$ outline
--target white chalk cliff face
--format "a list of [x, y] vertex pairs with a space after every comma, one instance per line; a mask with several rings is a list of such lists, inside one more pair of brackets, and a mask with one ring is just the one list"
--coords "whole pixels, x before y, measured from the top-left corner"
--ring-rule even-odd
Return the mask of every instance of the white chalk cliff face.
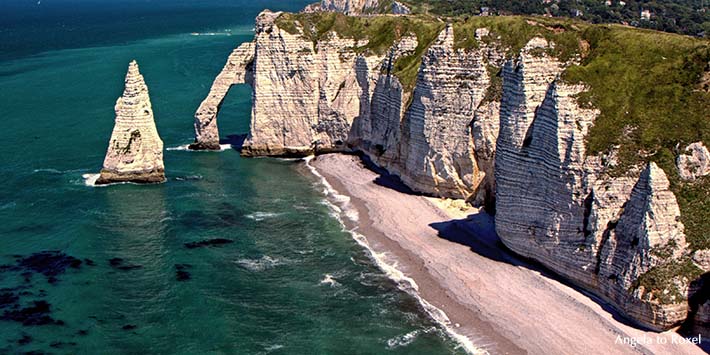
[[[442, 25], [440, 33], [425, 49], [414, 87], [409, 93], [393, 73], [396, 60], [413, 54], [420, 43], [414, 34], [404, 34], [382, 55], [354, 50], [367, 43], [329, 33], [316, 43], [299, 33], [291, 33], [276, 25], [278, 13], [265, 12], [258, 16], [254, 43], [240, 47], [252, 52], [239, 54], [240, 68], [250, 73], [253, 99], [251, 129], [241, 154], [248, 156], [303, 156], [316, 153], [360, 151], [415, 190], [429, 195], [462, 198], [496, 211], [496, 229], [503, 243], [517, 253], [535, 259], [561, 275], [598, 294], [638, 323], [656, 329], [669, 329], [689, 317], [688, 297], [693, 296], [692, 280], [674, 279], [662, 295], [647, 291], [638, 281], [644, 274], [688, 258], [678, 204], [668, 186], [667, 173], [652, 163], [614, 178], [606, 171], [615, 164], [615, 156], [589, 156], [584, 141], [600, 111], [578, 106], [577, 96], [587, 88], [563, 82], [560, 77], [568, 64], [546, 54], [555, 45], [542, 38], [534, 38], [512, 58], [504, 58], [505, 48], [483, 28], [476, 30], [477, 46], [467, 50], [455, 48], [453, 27]], [[695, 176], [704, 174], [702, 149], [689, 147], [684, 167]], [[502, 92], [499, 99], [486, 98], [490, 90], [496, 91], [490, 68], [502, 68]], [[707, 319], [707, 306], [696, 311], [695, 319]]]
[[254, 52], [254, 45], [251, 41], [242, 44], [231, 53], [224, 67], [214, 81], [207, 96], [196, 111], [194, 124], [195, 132], [195, 142], [189, 146], [189, 149], [198, 150], [220, 150], [219, 135], [217, 121], [217, 114], [222, 103], [229, 90], [233, 85], [247, 82], [251, 82], [249, 67], [253, 60]]
[[129, 66], [125, 81], [125, 88], [122, 96], [118, 98], [115, 107], [115, 123], [102, 169], [96, 184], [104, 184], [120, 182], [149, 183], [165, 182], [163, 158], [163, 143], [158, 134], [154, 120], [151, 104], [147, 87], [136, 62], [132, 61]]
[[396, 14], [406, 14], [410, 13], [410, 9], [405, 5], [396, 1], [378, 0], [322, 0], [318, 6], [311, 6], [307, 7], [307, 11], [312, 11], [316, 10], [338, 12], [348, 15], [356, 15], [372, 13], [380, 11]]

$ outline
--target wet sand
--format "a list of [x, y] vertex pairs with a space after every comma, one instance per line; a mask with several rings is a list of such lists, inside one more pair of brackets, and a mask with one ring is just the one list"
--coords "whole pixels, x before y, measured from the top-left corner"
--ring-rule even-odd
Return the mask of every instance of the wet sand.
[[[349, 197], [348, 207], [357, 211], [358, 220], [343, 218], [347, 227], [364, 236], [372, 250], [415, 282], [421, 298], [445, 313], [453, 330], [471, 340], [474, 345], [493, 354], [634, 354], [644, 353], [667, 354], [705, 354], [699, 346], [690, 344], [674, 344], [675, 332], [656, 333], [635, 328], [606, 305], [590, 296], [566, 284], [550, 273], [517, 257], [503, 247], [495, 233], [492, 217], [476, 210], [462, 210], [459, 205], [442, 200], [408, 193], [396, 182], [365, 167], [358, 156], [330, 154], [316, 157], [310, 163], [338, 193]], [[644, 341], [634, 347], [629, 344], [631, 338]], [[343, 201], [334, 201], [342, 207]]]

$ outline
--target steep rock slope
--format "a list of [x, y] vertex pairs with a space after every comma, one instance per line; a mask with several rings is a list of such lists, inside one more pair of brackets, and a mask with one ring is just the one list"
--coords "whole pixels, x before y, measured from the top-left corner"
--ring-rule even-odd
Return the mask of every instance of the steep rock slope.
[[101, 172], [96, 184], [106, 184], [119, 182], [154, 183], [165, 181], [163, 158], [163, 143], [158, 134], [155, 124], [148, 90], [143, 77], [140, 73], [136, 61], [132, 61], [129, 65], [125, 81], [125, 88], [122, 96], [118, 98], [115, 107], [115, 123]]
[[[604, 70], [594, 66], [609, 63], [610, 58], [590, 62], [589, 58], [606, 55], [605, 51], [594, 52], [603, 40], [636, 39], [644, 34], [621, 28], [616, 32], [592, 27], [581, 36], [579, 24], [540, 23], [540, 19], [503, 18], [466, 20], [448, 25], [435, 20], [412, 17], [346, 17], [341, 15], [313, 13], [287, 16], [266, 12], [258, 17], [253, 59], [253, 103], [251, 128], [242, 155], [302, 155], [338, 151], [361, 151], [417, 191], [433, 195], [462, 198], [496, 211], [497, 233], [512, 251], [535, 259], [560, 274], [594, 292], [640, 324], [655, 329], [667, 329], [687, 320], [703, 330], [708, 317], [701, 275], [709, 271], [700, 251], [704, 242], [697, 232], [690, 237], [684, 224], [688, 199], [678, 198], [678, 171], [687, 171], [700, 179], [684, 188], [692, 193], [704, 184], [704, 151], [696, 145], [689, 147], [676, 163], [647, 149], [630, 158], [628, 150], [639, 133], [629, 122], [620, 132], [603, 136], [593, 131], [618, 124], [613, 119], [628, 119], [629, 112], [612, 111], [616, 98], [579, 79]], [[617, 83], [622, 93], [632, 84], [622, 81]], [[619, 78], [606, 73], [602, 83]], [[599, 142], [611, 142], [606, 149], [598, 149]]]
[[195, 129], [195, 142], [189, 146], [189, 149], [198, 150], [219, 150], [219, 134], [217, 122], [217, 114], [224, 99], [232, 85], [245, 83], [247, 82], [251, 83], [251, 73], [249, 65], [253, 62], [254, 50], [254, 43], [247, 42], [242, 44], [231, 53], [224, 67], [214, 81], [207, 96], [200, 105], [195, 115], [194, 127]]

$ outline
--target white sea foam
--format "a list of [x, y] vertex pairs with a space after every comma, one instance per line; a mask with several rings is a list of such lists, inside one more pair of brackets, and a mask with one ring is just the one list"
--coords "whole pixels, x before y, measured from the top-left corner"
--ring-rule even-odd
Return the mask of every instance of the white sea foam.
[[334, 201], [337, 205], [330, 203], [330, 208], [334, 207], [336, 213], [343, 213], [347, 218], [353, 222], [359, 221], [359, 215], [356, 209], [351, 206], [349, 197], [338, 193], [317, 170], [310, 163], [314, 157], [313, 155], [303, 158], [303, 159], [309, 169], [315, 176], [319, 178], [323, 188], [323, 193], [328, 198]]
[[100, 174], [83, 174], [82, 177], [84, 180], [84, 184], [87, 186], [96, 187], [97, 185], [95, 184], [98, 179], [100, 176]]
[[16, 207], [16, 202], [12, 201], [13, 202], [9, 202], [2, 205], [0, 205], [0, 210], [8, 209]]
[[267, 212], [258, 212], [260, 211], [245, 215], [245, 217], [256, 221], [261, 221], [270, 218], [278, 217], [278, 216], [283, 215], [283, 213]]
[[283, 348], [284, 346], [280, 344], [275, 344], [266, 347], [263, 349], [267, 352], [269, 352]]
[[[338, 193], [314, 167], [310, 163], [314, 156], [303, 158], [307, 166], [314, 175], [320, 178], [321, 182], [324, 187], [323, 192], [326, 197], [325, 204], [331, 209], [331, 213], [340, 223], [343, 230], [349, 232], [355, 241], [367, 251], [371, 259], [386, 275], [397, 284], [398, 288], [406, 292], [415, 298], [421, 305], [427, 314], [445, 330], [467, 353], [474, 354], [489, 354], [486, 350], [475, 346], [469, 338], [462, 334], [456, 331], [454, 326], [448, 317], [443, 311], [422, 298], [418, 292], [418, 286], [413, 279], [405, 275], [397, 268], [397, 264], [391, 260], [388, 260], [386, 253], [377, 253], [369, 244], [365, 236], [356, 232], [357, 227], [349, 231], [346, 227], [341, 217], [344, 216], [354, 222], [358, 222], [357, 215], [357, 211], [355, 211], [355, 219], [351, 219], [348, 213], [348, 209], [353, 209], [349, 205], [349, 198]], [[342, 205], [337, 207], [336, 203]]]
[[189, 144], [184, 144], [186, 145], [182, 145], [175, 147], [169, 147], [165, 149], [168, 151], [185, 151], [189, 150]]
[[229, 32], [204, 32], [202, 33], [194, 32], [189, 34], [192, 36], [231, 36], [231, 33]]
[[412, 343], [420, 334], [425, 333], [423, 334], [429, 333], [437, 329], [433, 327], [425, 329], [421, 329], [415, 330], [405, 334], [397, 336], [387, 340], [387, 345], [388, 349], [392, 349], [400, 347], [404, 347]]
[[33, 172], [36, 173], [45, 172], [57, 174], [62, 174], [63, 172], [59, 170], [50, 168], [43, 168], [39, 169], [34, 169]]
[[278, 258], [273, 258], [267, 255], [265, 255], [258, 259], [240, 259], [236, 261], [237, 264], [248, 270], [258, 272], [273, 268], [273, 267], [284, 264], [285, 260]]
[[320, 284], [330, 285], [328, 286], [332, 287], [336, 287], [340, 286], [340, 282], [339, 284], [333, 277], [333, 275], [329, 274], [325, 274], [323, 279], [320, 282]]

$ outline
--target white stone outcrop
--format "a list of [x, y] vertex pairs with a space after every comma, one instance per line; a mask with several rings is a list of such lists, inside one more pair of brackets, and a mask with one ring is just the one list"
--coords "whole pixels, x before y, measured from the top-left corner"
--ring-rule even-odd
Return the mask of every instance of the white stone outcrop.
[[245, 42], [233, 51], [228, 58], [227, 62], [219, 74], [214, 81], [207, 96], [200, 105], [195, 114], [194, 122], [195, 136], [195, 142], [189, 145], [189, 149], [198, 150], [220, 150], [219, 135], [217, 121], [217, 115], [223, 101], [229, 90], [233, 85], [246, 83], [251, 81], [251, 73], [250, 66], [253, 60], [255, 51], [255, 46], [253, 42]]
[[[276, 23], [277, 13], [263, 12], [257, 19], [252, 68], [253, 102], [251, 128], [241, 154], [248, 156], [270, 155], [281, 156], [343, 151], [361, 151], [419, 193], [461, 198], [496, 211], [496, 229], [503, 243], [516, 253], [532, 258], [599, 295], [637, 322], [653, 329], [667, 329], [677, 325], [689, 315], [687, 296], [694, 281], [676, 278], [668, 285], [676, 291], [661, 303], [657, 293], [665, 290], [645, 290], [638, 280], [651, 270], [688, 256], [678, 204], [668, 186], [667, 174], [653, 163], [628, 169], [621, 177], [608, 174], [617, 163], [617, 151], [591, 156], [586, 151], [585, 140], [600, 111], [579, 106], [577, 97], [588, 88], [559, 78], [570, 62], [563, 62], [550, 55], [555, 45], [540, 37], [531, 39], [514, 58], [504, 59], [505, 51], [485, 27], [476, 30], [477, 47], [465, 50], [456, 48], [452, 26], [443, 27], [437, 38], [426, 46], [413, 90], [407, 90], [393, 72], [397, 60], [413, 54], [421, 44], [414, 34], [403, 34], [384, 55], [355, 49], [368, 43], [328, 33], [315, 42], [301, 32], [279, 28]], [[498, 78], [491, 75], [502, 75], [502, 94]], [[697, 149], [690, 149], [688, 156], [695, 157]]]
[[412, 103], [405, 116], [400, 146], [400, 167], [396, 169], [405, 184], [416, 190], [447, 197], [460, 198], [467, 198], [471, 196], [484, 177], [476, 163], [471, 127], [475, 111], [480, 104], [490, 83], [490, 79], [486, 66], [487, 47], [483, 46], [475, 51], [454, 50], [454, 32], [452, 26], [447, 26], [428, 49], [423, 58], [413, 95]]
[[683, 153], [678, 156], [676, 163], [680, 177], [685, 180], [692, 181], [710, 174], [710, 153], [705, 145], [701, 142], [696, 142], [689, 145], [684, 149]]
[[[564, 84], [557, 79], [564, 65], [534, 49], [548, 46], [543, 39], [528, 44], [517, 59], [509, 61], [504, 68], [504, 89], [501, 103], [500, 128], [495, 159], [496, 189], [496, 230], [504, 244], [517, 253], [535, 259], [568, 278], [593, 290], [640, 324], [659, 330], [677, 325], [688, 316], [688, 302], [682, 298], [688, 291], [687, 280], [673, 280], [681, 298], [660, 302], [636, 283], [642, 275], [656, 267], [680, 258], [687, 249], [678, 205], [665, 174], [655, 163], [650, 163], [635, 180], [632, 174], [620, 177], [611, 177], [606, 174], [603, 160], [612, 161], [613, 157], [586, 156], [584, 140], [598, 113], [594, 110], [580, 108], [576, 101], [576, 95], [584, 90], [583, 86]], [[653, 254], [664, 249], [662, 257]]]
[[122, 96], [118, 98], [115, 107], [115, 123], [101, 172], [96, 184], [105, 184], [121, 182], [148, 183], [156, 183], [165, 181], [163, 158], [163, 143], [158, 134], [154, 120], [152, 108], [147, 87], [136, 62], [132, 61], [129, 65], [125, 81], [125, 88]]
[[351, 16], [379, 14], [383, 14], [387, 13], [397, 15], [405, 15], [411, 13], [411, 9], [406, 5], [398, 1], [368, 0], [322, 0], [321, 2], [308, 5], [301, 12], [310, 13], [322, 11], [333, 12], [339, 12]]
[[264, 12], [257, 19], [255, 44], [256, 52], [253, 68], [253, 101], [250, 133], [242, 150], [243, 155], [305, 155], [320, 152], [344, 150], [353, 121], [364, 111], [368, 110], [371, 92], [374, 88], [379, 68], [384, 56], [365, 56], [357, 54], [353, 48], [367, 43], [338, 37], [336, 33], [329, 33], [330, 37], [315, 44], [298, 33], [293, 34], [276, 26], [274, 13]]

